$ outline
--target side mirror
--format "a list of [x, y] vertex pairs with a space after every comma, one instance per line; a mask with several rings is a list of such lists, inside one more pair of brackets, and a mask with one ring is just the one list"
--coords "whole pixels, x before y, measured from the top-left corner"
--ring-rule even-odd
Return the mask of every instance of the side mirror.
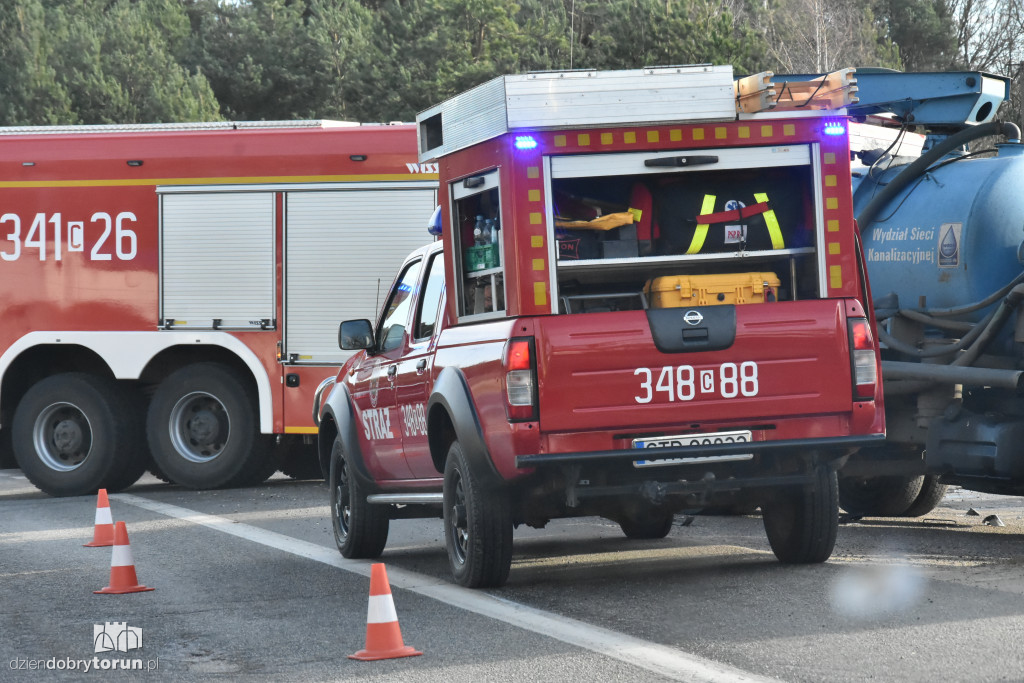
[[342, 322], [339, 329], [339, 347], [343, 350], [354, 350], [371, 349], [374, 345], [374, 336], [372, 327], [370, 321], [366, 319], [360, 319], [358, 320], [351, 320]]

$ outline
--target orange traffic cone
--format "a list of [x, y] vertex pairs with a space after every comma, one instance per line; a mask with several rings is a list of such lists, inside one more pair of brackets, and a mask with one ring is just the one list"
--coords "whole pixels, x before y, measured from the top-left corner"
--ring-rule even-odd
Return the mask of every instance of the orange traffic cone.
[[421, 652], [404, 645], [384, 564], [375, 562], [371, 569], [370, 591], [367, 618], [366, 648], [348, 656], [352, 659], [368, 661], [421, 655]]
[[156, 590], [138, 584], [125, 523], [119, 520], [115, 525], [111, 568], [110, 585], [93, 593], [99, 594], [121, 594]]
[[83, 545], [85, 547], [103, 547], [112, 546], [114, 542], [114, 528], [106, 489], [99, 489], [97, 499], [97, 506], [95, 514], [94, 535], [92, 542]]

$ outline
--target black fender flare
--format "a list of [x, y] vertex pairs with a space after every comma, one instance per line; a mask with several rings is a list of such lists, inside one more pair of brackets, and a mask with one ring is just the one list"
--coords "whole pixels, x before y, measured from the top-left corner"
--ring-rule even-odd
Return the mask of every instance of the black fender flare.
[[[360, 482], [371, 489], [376, 490], [378, 486], [366, 466], [361, 449], [358, 434], [359, 425], [354, 413], [351, 396], [345, 384], [336, 383], [330, 392], [322, 410], [321, 426], [318, 435], [318, 450], [322, 469], [329, 474], [330, 458], [335, 438], [340, 438], [344, 452], [349, 459], [350, 469]], [[334, 424], [334, 430], [330, 429], [329, 424]]]
[[459, 368], [445, 367], [438, 375], [427, 403], [428, 427], [428, 437], [431, 451], [440, 472], [444, 470], [444, 462], [450, 442], [446, 430], [441, 429], [440, 419], [446, 414], [454, 431], [454, 436], [461, 444], [468, 463], [475, 477], [488, 484], [502, 484], [504, 480], [495, 467], [485, 440], [483, 428], [472, 398], [467, 380]]

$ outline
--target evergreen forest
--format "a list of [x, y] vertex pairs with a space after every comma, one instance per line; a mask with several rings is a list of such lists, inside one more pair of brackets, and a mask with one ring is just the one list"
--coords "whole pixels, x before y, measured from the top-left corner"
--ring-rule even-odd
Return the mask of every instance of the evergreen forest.
[[[496, 75], [540, 70], [637, 68], [645, 66], [704, 63], [732, 64], [737, 75], [769, 70], [778, 73], [818, 73], [857, 65], [916, 71], [962, 69], [983, 70], [1021, 79], [1024, 30], [1021, 0], [5, 0], [0, 6], [0, 126], [243, 120], [336, 119], [367, 122], [412, 121], [417, 112]], [[1016, 95], [1002, 115], [1019, 123], [1021, 106]]]

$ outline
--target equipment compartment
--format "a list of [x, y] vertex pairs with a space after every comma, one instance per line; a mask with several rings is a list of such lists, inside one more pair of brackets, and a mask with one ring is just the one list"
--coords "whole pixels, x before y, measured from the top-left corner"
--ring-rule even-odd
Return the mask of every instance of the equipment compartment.
[[[822, 240], [823, 223], [818, 190], [817, 153], [811, 144], [780, 147], [727, 148], [686, 151], [569, 155], [548, 157], [554, 240], [557, 245], [557, 283], [562, 312], [577, 312], [588, 308], [564, 301], [610, 292], [633, 293], [616, 304], [641, 308], [641, 301], [653, 307], [821, 298], [826, 292], [817, 246]], [[661, 291], [660, 278], [676, 278], [668, 291]]]

